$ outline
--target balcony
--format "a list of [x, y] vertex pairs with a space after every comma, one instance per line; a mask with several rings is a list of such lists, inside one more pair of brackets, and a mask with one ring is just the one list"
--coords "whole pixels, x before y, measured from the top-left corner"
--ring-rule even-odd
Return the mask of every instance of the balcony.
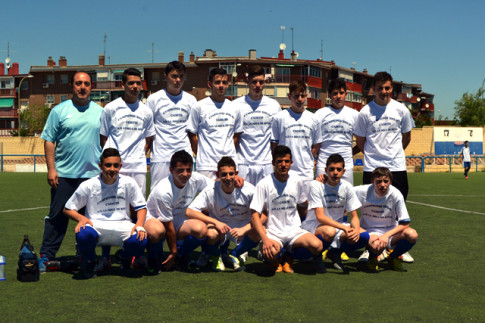
[[14, 89], [0, 89], [0, 96], [3, 97], [15, 97], [16, 95], [16, 90]]

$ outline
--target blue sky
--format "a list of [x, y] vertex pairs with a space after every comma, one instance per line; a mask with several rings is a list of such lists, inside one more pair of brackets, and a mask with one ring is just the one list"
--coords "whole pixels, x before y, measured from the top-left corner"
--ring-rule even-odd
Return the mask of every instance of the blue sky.
[[284, 35], [287, 48], [284, 55], [289, 56], [291, 49], [291, 27], [294, 28], [294, 47], [302, 59], [319, 59], [322, 40], [324, 60], [334, 60], [338, 65], [350, 68], [354, 61], [357, 70], [367, 69], [372, 75], [381, 70], [390, 71], [394, 79], [410, 83], [421, 83], [423, 91], [435, 94], [435, 107], [444, 117], [453, 118], [455, 101], [465, 92], [474, 92], [481, 87], [485, 74], [485, 18], [485, 1], [477, 0], [449, 1], [412, 0], [406, 1], [379, 0], [359, 1], [305, 1], [230, 1], [226, 0], [186, 1], [154, 1], [150, 0], [128, 1], [30, 1], [20, 0], [3, 6], [2, 25], [4, 29], [0, 36], [0, 56], [7, 57], [7, 43], [10, 42], [10, 58], [20, 64], [21, 73], [27, 73], [31, 65], [45, 65], [49, 55], [57, 61], [60, 56], [66, 56], [69, 65], [97, 64], [97, 56], [103, 53], [103, 36], [107, 33], [106, 53], [111, 64], [152, 62], [151, 43], [155, 43], [154, 62], [165, 62], [177, 59], [177, 51], [185, 51], [186, 60], [191, 51], [200, 57], [207, 48], [216, 50], [219, 56], [246, 56], [249, 49], [257, 49], [257, 56], [276, 56], [282, 39], [281, 26], [287, 26]]

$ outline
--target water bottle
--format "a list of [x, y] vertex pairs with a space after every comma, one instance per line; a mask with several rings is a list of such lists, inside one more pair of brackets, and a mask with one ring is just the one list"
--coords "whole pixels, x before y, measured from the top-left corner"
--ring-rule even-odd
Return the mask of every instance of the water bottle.
[[1, 255], [0, 256], [0, 281], [4, 281], [6, 279], [5, 276], [5, 257]]

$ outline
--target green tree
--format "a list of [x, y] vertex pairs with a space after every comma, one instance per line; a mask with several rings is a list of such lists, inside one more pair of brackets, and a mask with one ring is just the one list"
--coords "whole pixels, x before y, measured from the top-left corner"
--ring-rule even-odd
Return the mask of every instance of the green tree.
[[[45, 124], [50, 111], [49, 107], [45, 105], [44, 106], [38, 105], [33, 105], [25, 107], [20, 113], [20, 136], [26, 136], [33, 135], [37, 133], [41, 133]], [[11, 133], [15, 136], [17, 135], [17, 130]]]
[[460, 126], [481, 126], [485, 125], [485, 101], [483, 97], [484, 93], [484, 89], [480, 88], [475, 94], [466, 92], [463, 94], [461, 99], [455, 101], [455, 118]]

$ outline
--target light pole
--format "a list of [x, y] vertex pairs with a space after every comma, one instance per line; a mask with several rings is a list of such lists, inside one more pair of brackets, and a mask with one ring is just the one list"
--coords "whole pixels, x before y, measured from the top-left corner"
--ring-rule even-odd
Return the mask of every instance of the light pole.
[[481, 94], [481, 98], [483, 101], [483, 96], [485, 81], [485, 77], [482, 82], [482, 85], [481, 90], [482, 90]]
[[20, 101], [21, 86], [23, 81], [27, 78], [33, 78], [34, 76], [30, 74], [21, 79], [19, 83], [18, 90], [18, 135], [20, 138], [20, 132], [21, 128], [20, 121], [21, 100]]

